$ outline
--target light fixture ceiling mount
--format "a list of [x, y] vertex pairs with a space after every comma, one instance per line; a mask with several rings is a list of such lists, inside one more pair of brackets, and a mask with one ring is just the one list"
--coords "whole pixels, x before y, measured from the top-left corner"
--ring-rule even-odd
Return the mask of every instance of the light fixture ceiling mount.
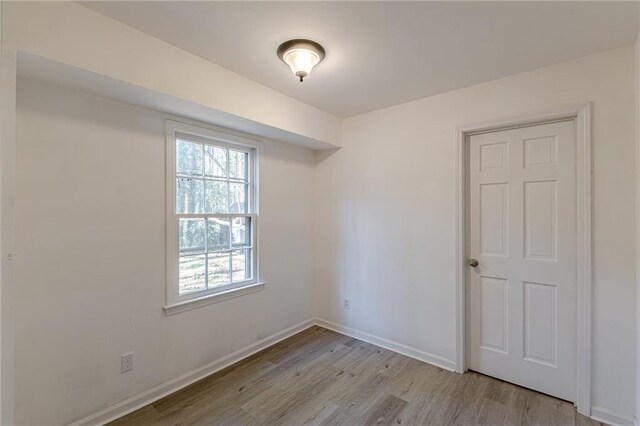
[[295, 39], [284, 42], [280, 45], [277, 50], [278, 57], [289, 66], [296, 77], [299, 77], [301, 83], [311, 72], [312, 68], [324, 59], [325, 53], [324, 48], [318, 43], [311, 40], [303, 39]]

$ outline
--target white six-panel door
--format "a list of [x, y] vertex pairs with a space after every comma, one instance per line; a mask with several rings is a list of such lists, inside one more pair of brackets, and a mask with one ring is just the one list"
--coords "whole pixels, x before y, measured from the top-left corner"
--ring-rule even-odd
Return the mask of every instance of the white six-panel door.
[[470, 136], [469, 148], [469, 204], [468, 221], [469, 231], [468, 252], [470, 260], [477, 259], [478, 267], [468, 266], [468, 312], [470, 336], [469, 368], [473, 370], [571, 401], [575, 401], [576, 389], [575, 323], [576, 301], [576, 211], [575, 132], [573, 120]]

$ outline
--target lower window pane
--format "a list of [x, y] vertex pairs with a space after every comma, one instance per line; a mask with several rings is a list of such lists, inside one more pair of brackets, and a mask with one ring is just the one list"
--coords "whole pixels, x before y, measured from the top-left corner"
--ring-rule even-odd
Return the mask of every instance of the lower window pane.
[[207, 218], [208, 251], [229, 250], [230, 231], [231, 227], [230, 224], [231, 218]]
[[251, 245], [251, 217], [234, 217], [232, 223], [232, 242], [233, 246], [247, 246]]
[[208, 288], [212, 288], [230, 283], [230, 255], [229, 251], [224, 253], [210, 253], [208, 256]]
[[205, 249], [205, 220], [203, 219], [179, 218], [179, 249], [181, 253], [198, 251], [203, 252]]
[[236, 250], [232, 252], [232, 278], [233, 282], [239, 282], [249, 280], [251, 277], [251, 250]]
[[181, 256], [179, 259], [179, 294], [181, 295], [206, 289], [205, 274], [205, 255], [197, 255], [195, 256]]

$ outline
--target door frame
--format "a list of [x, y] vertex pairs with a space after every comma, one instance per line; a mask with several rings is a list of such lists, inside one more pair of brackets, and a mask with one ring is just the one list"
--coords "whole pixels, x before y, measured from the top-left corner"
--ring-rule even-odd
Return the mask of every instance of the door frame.
[[485, 133], [562, 121], [574, 121], [576, 126], [576, 166], [577, 262], [576, 361], [576, 386], [577, 392], [575, 403], [578, 413], [591, 417], [592, 315], [592, 144], [592, 102], [570, 107], [460, 126], [456, 128], [455, 171], [455, 254], [456, 344], [456, 372], [463, 373], [467, 370], [467, 336], [468, 328], [466, 323], [467, 287], [467, 227], [468, 189], [467, 174], [469, 137], [474, 134]]

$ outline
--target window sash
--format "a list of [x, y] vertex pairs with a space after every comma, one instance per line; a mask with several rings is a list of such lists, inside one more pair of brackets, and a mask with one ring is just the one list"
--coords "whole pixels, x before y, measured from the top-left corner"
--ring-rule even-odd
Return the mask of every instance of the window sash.
[[[205, 220], [204, 240], [204, 245], [201, 250], [194, 249], [194, 250], [181, 252], [180, 243], [178, 239], [178, 253], [181, 257], [182, 255], [210, 253], [256, 248], [254, 240], [255, 234], [254, 230], [257, 217], [255, 214], [180, 214], [176, 216], [178, 232], [178, 238], [180, 238], [180, 219], [201, 219]], [[209, 250], [209, 240], [208, 236], [209, 230], [207, 226], [207, 219], [212, 218], [230, 219], [229, 241], [227, 246], [223, 248], [214, 250]], [[233, 238], [233, 233], [234, 225], [232, 220], [238, 218], [249, 218], [249, 228], [250, 240], [243, 244], [238, 244], [234, 245]]]
[[[257, 246], [258, 224], [256, 182], [258, 147], [256, 142], [244, 138], [173, 122], [167, 122], [167, 214], [171, 216], [167, 218], [167, 306], [195, 299], [200, 299], [209, 295], [224, 292], [258, 282], [258, 253]], [[242, 184], [246, 185], [246, 212], [224, 213], [176, 213], [177, 182], [179, 178], [195, 179]], [[246, 267], [252, 277], [237, 282], [233, 282], [233, 264], [229, 269], [229, 283], [219, 285], [203, 290], [180, 294], [180, 259], [195, 256], [204, 256], [206, 268], [208, 268], [208, 258], [217, 255], [242, 251], [251, 258]], [[206, 228], [208, 218], [232, 219], [237, 218], [249, 218], [250, 241], [246, 241], [244, 245], [233, 245], [233, 234], [230, 235], [229, 247], [222, 247], [212, 250], [180, 251], [180, 219], [204, 219]], [[177, 173], [177, 145], [179, 140], [196, 143], [202, 145], [202, 174]], [[207, 145], [226, 149], [227, 165], [226, 176], [207, 175], [206, 160]], [[231, 152], [238, 152], [246, 155], [244, 177], [233, 176], [230, 168]], [[234, 261], [229, 255], [230, 262]]]
[[[216, 252], [202, 253], [191, 253], [178, 256], [178, 263], [185, 259], [193, 259], [202, 258], [203, 264], [205, 281], [202, 284], [206, 287], [200, 290], [186, 291], [180, 296], [190, 296], [195, 294], [198, 298], [205, 294], [213, 294], [233, 288], [237, 285], [245, 285], [251, 283], [254, 279], [253, 263], [252, 261], [256, 251], [252, 248], [243, 248], [239, 249], [234, 249]], [[217, 257], [223, 258], [224, 262], [229, 262], [226, 266], [226, 275], [228, 275], [228, 281], [218, 284], [209, 281], [210, 277], [210, 262]], [[245, 278], [240, 279], [234, 278], [235, 273], [234, 268], [234, 258], [240, 252], [245, 252], [241, 255], [245, 258], [245, 266], [249, 266], [244, 271]], [[247, 270], [250, 276], [247, 279]], [[247, 263], [247, 256], [250, 258]]]
[[[217, 182], [226, 184], [226, 204], [225, 209], [229, 210], [232, 197], [232, 185], [244, 185], [246, 192], [245, 197], [245, 205], [242, 213], [251, 213], [255, 212], [255, 189], [253, 184], [254, 180], [255, 166], [255, 156], [256, 148], [232, 143], [228, 143], [218, 139], [207, 138], [193, 134], [178, 131], [174, 133], [173, 141], [174, 173], [177, 187], [177, 181], [181, 179], [191, 179], [203, 182], [202, 193], [202, 206], [203, 212], [207, 207], [207, 193], [206, 182]], [[200, 173], [178, 173], [176, 148], [179, 142], [195, 144], [200, 146]], [[224, 176], [207, 175], [207, 147], [221, 148], [225, 150], [225, 154], [226, 162], [224, 166], [225, 172]], [[244, 177], [242, 178], [232, 176], [231, 169], [231, 152], [245, 154], [245, 164]], [[174, 214], [178, 213], [174, 210]]]
[[[250, 218], [250, 240], [244, 245], [233, 246], [233, 236], [230, 229], [229, 245], [222, 249], [212, 250], [208, 250], [208, 231], [205, 224], [205, 233], [204, 238], [205, 246], [203, 250], [180, 252], [179, 241], [180, 234], [177, 232], [176, 251], [177, 256], [174, 261], [177, 265], [177, 272], [178, 274], [175, 286], [175, 293], [177, 297], [177, 301], [182, 301], [230, 290], [230, 289], [257, 282], [257, 252], [256, 248], [257, 242], [257, 234], [256, 230], [257, 218], [257, 214], [181, 214], [175, 216], [176, 228], [179, 229], [179, 222], [181, 218], [194, 219], [221, 218]], [[180, 294], [180, 281], [179, 277], [180, 271], [179, 267], [181, 258], [197, 257], [199, 256], [204, 257], [204, 272], [205, 276], [204, 281], [205, 289], [188, 292]], [[209, 258], [218, 254], [229, 254], [229, 282], [225, 284], [221, 284], [212, 286], [208, 284], [209, 274]], [[243, 251], [250, 256], [250, 261], [247, 266], [251, 274], [249, 278], [238, 281], [233, 281], [233, 252]], [[230, 221], [231, 230], [233, 228], [232, 221]]]
[[[232, 214], [246, 214], [252, 211], [252, 186], [250, 182], [244, 181], [238, 181], [214, 179], [204, 179], [200, 177], [186, 177], [178, 176], [176, 179], [176, 189], [181, 184], [179, 180], [186, 180], [185, 185], [190, 181], [202, 182], [200, 189], [201, 194], [198, 200], [200, 204], [199, 209], [203, 212], [194, 214], [224, 214], [224, 212], [212, 210], [208, 212], [207, 194], [208, 189], [213, 189], [206, 186], [206, 182], [218, 182], [226, 185], [226, 189], [223, 189], [225, 209]], [[244, 200], [242, 208], [243, 211], [229, 211], [232, 204], [234, 189], [233, 185], [243, 187], [244, 195]], [[188, 213], [175, 213], [178, 214], [190, 214]], [[180, 201], [178, 196], [176, 202]], [[197, 191], [197, 185], [194, 189]], [[181, 193], [178, 190], [176, 194]], [[189, 192], [189, 189], [184, 190]], [[196, 201], [194, 198], [192, 201]]]

